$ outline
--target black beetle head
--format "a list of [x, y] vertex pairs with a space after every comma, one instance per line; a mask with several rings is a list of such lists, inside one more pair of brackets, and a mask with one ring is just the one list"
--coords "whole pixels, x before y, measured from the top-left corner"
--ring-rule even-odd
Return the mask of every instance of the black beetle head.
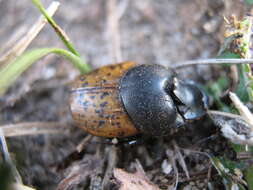
[[124, 108], [137, 129], [142, 133], [149, 134], [147, 135], [161, 136], [175, 133], [180, 126], [184, 125], [185, 121], [197, 119], [206, 113], [207, 101], [207, 97], [199, 87], [193, 83], [177, 80], [174, 72], [160, 65], [139, 65], [127, 71], [121, 79], [119, 89], [119, 94]]
[[192, 81], [185, 81], [174, 78], [174, 86], [173, 93], [177, 101], [176, 105], [178, 109], [178, 111], [182, 116], [185, 120], [194, 120], [199, 118], [205, 115], [208, 105], [208, 97], [202, 89], [197, 84]]
[[157, 136], [161, 136], [174, 133], [178, 128], [184, 124], [184, 120], [178, 112], [173, 99], [170, 93], [168, 93], [166, 89], [167, 87], [172, 91], [173, 84], [174, 72], [160, 65], [140, 65], [127, 71], [121, 79], [120, 84], [119, 90], [121, 99], [125, 109], [136, 128], [142, 133]]

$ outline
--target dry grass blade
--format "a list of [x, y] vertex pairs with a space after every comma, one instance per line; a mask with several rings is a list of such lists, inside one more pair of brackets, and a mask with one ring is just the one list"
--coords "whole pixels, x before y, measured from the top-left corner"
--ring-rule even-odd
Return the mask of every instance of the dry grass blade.
[[193, 60], [185, 61], [177, 63], [176, 64], [171, 66], [174, 69], [182, 69], [186, 67], [194, 66], [199, 65], [212, 65], [229, 64], [251, 64], [253, 63], [253, 59], [201, 59], [197, 60]]
[[12, 185], [12, 190], [35, 190], [35, 189], [24, 185], [15, 183], [15, 184]]
[[16, 182], [20, 184], [23, 184], [22, 179], [15, 165], [11, 159], [8, 149], [4, 134], [2, 129], [0, 127], [0, 140], [2, 147], [3, 150], [4, 160], [10, 167], [11, 173], [12, 173], [14, 177]]
[[[17, 57], [21, 55], [26, 49], [32, 41], [38, 34], [40, 32], [47, 22], [43, 15], [38, 20], [33, 26], [26, 34], [23, 38], [19, 40], [14, 47], [7, 52], [2, 56], [0, 58], [0, 65], [7, 64], [12, 61]], [[47, 13], [51, 16], [53, 16], [60, 4], [59, 2], [53, 1], [50, 5], [47, 10]]]
[[237, 109], [240, 113], [240, 114], [245, 121], [251, 126], [253, 132], [253, 116], [249, 109], [242, 103], [235, 93], [230, 92], [229, 94], [230, 98]]
[[55, 122], [27, 122], [23, 123], [13, 124], [4, 125], [0, 126], [0, 128], [5, 136], [6, 137], [20, 136], [27, 135], [49, 134], [56, 133], [62, 133], [66, 132], [66, 130], [67, 126], [62, 124], [63, 123]]
[[1, 51], [0, 55], [3, 54], [4, 54], [13, 47], [16, 43], [17, 42], [25, 35], [28, 30], [29, 27], [27, 25], [23, 25], [21, 26], [15, 30], [14, 34], [12, 34], [8, 40], [4, 42], [6, 43], [1, 47], [0, 48], [0, 53]]

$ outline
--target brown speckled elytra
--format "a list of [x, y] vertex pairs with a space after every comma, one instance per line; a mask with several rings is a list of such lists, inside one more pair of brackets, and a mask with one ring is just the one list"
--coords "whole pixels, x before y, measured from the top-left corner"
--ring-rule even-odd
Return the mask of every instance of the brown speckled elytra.
[[197, 119], [203, 116], [206, 112], [208, 100], [207, 96], [203, 92], [196, 84], [188, 81], [181, 80], [177, 78], [175, 72], [160, 65], [150, 64], [145, 64], [141, 65], [133, 62], [124, 62], [122, 63], [110, 65], [99, 68], [85, 75], [81, 75], [73, 82], [70, 95], [70, 108], [73, 119], [76, 125], [92, 135], [112, 138], [115, 137], [126, 137], [136, 135], [140, 133], [157, 136], [162, 136], [175, 133], [178, 129], [188, 121]]

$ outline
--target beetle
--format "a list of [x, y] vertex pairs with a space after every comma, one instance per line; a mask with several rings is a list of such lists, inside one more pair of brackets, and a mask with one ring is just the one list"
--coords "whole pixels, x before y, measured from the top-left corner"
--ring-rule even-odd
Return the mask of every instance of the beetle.
[[83, 129], [87, 132], [93, 135], [111, 138], [119, 138], [133, 136], [140, 134], [145, 134], [153, 136], [163, 136], [175, 133], [180, 128], [188, 122], [202, 117], [206, 112], [208, 102], [208, 98], [201, 88], [193, 82], [179, 79], [174, 71], [161, 65], [149, 64], [138, 64], [134, 62], [122, 62], [122, 63], [104, 66], [97, 69], [85, 75], [79, 76], [73, 83], [71, 87], [70, 94], [69, 104], [72, 117], [77, 126]]

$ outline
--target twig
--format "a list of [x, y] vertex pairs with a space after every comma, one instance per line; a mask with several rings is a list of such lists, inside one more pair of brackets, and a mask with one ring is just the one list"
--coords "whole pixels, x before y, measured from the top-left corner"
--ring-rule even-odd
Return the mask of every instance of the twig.
[[[43, 17], [45, 16], [40, 16], [40, 17], [36, 23], [33, 26], [26, 34], [23, 38], [19, 40], [14, 47], [7, 52], [2, 56], [0, 58], [0, 65], [6, 63], [8, 63], [13, 60], [17, 57], [21, 55], [26, 49], [29, 45], [42, 29], [45, 25], [47, 22], [47, 20]], [[51, 16], [53, 16], [60, 4], [59, 2], [53, 1], [50, 5], [47, 10], [47, 13]]]
[[93, 137], [93, 136], [89, 134], [77, 145], [76, 149], [78, 153], [79, 151], [79, 153], [83, 151], [84, 148], [89, 142]]
[[211, 178], [212, 167], [211, 160], [209, 161], [210, 163], [210, 165], [208, 169], [207, 176], [207, 181], [209, 182]]
[[[175, 156], [174, 152], [169, 149], [167, 149], [166, 152], [167, 157], [169, 160], [169, 161], [172, 165], [174, 171], [173, 178], [176, 177], [176, 181], [173, 189], [176, 189], [178, 184], [178, 178], [179, 174], [178, 169], [176, 163]], [[187, 178], [188, 180], [188, 177]]]
[[119, 22], [119, 15], [117, 9], [116, 0], [108, 0], [107, 3], [107, 10], [108, 18], [107, 16], [108, 32], [108, 36], [109, 40], [108, 41], [109, 51], [112, 58], [114, 62], [121, 62], [122, 60], [121, 46], [120, 41]]
[[205, 156], [209, 159], [210, 163], [210, 165], [208, 169], [207, 176], [207, 180], [210, 181], [211, 177], [211, 172], [212, 168], [211, 161], [212, 158], [211, 157], [208, 153], [194, 150], [189, 149], [179, 148], [185, 152], [185, 154], [190, 153], [200, 154]]
[[135, 159], [135, 164], [136, 172], [142, 175], [145, 179], [149, 181], [149, 180], [140, 162], [138, 159]]
[[195, 150], [188, 149], [184, 148], [179, 148], [185, 152], [185, 154], [191, 152], [189, 153], [200, 154], [206, 156], [207, 158], [211, 160], [211, 157], [208, 153]]
[[244, 120], [243, 117], [242, 117], [238, 115], [226, 112], [219, 111], [213, 110], [209, 110], [207, 111], [208, 115], [215, 115], [213, 116], [217, 115], [232, 118], [230, 119], [235, 119]]
[[[117, 7], [117, 0], [108, 0], [107, 3], [107, 23], [108, 27], [107, 31], [108, 35], [108, 43], [109, 55], [111, 55], [113, 61], [116, 62], [121, 62], [122, 60], [121, 45], [119, 27], [119, 20], [120, 18], [119, 13]], [[102, 189], [105, 189], [109, 183], [109, 180], [113, 173], [113, 171], [118, 161], [117, 150], [116, 145], [111, 145], [110, 148], [107, 163], [108, 163], [104, 177], [102, 184]]]
[[98, 144], [97, 142], [96, 150], [95, 154], [96, 158], [100, 159], [105, 153], [104, 152], [105, 146], [106, 145], [101, 143], [102, 139], [98, 139], [98, 137], [95, 137], [95, 141], [97, 138]]
[[102, 184], [102, 189], [105, 189], [106, 188], [113, 173], [113, 171], [118, 161], [117, 151], [117, 147], [114, 145], [110, 146], [110, 147], [107, 163], [108, 163], [104, 177]]
[[103, 150], [104, 150], [104, 145], [102, 144], [97, 144], [96, 148], [96, 152], [95, 155], [96, 159], [100, 161], [97, 166], [95, 170], [96, 171], [93, 171], [90, 177], [90, 182], [89, 189], [92, 190], [101, 190], [103, 180], [104, 168], [106, 158], [105, 158]]
[[66, 127], [68, 126], [61, 124], [63, 123], [55, 122], [26, 122], [24, 123], [12, 124], [4, 125], [0, 126], [6, 138], [7, 137], [19, 136], [28, 135], [49, 134], [56, 133], [62, 133], [66, 132]]
[[183, 157], [176, 142], [174, 140], [172, 141], [174, 148], [174, 149], [176, 153], [178, 160], [186, 175], [188, 179], [190, 179], [189, 172], [187, 168], [187, 166]]
[[253, 59], [201, 59], [197, 60], [192, 60], [180, 62], [174, 65], [169, 66], [174, 69], [181, 69], [187, 67], [198, 65], [212, 65], [229, 64], [251, 64], [253, 63]]
[[4, 134], [1, 128], [0, 129], [0, 143], [1, 141], [3, 151], [4, 161], [10, 166], [12, 174], [13, 174], [15, 179], [17, 183], [22, 184], [23, 184], [22, 179], [15, 165], [11, 159], [8, 149]]
[[[96, 140], [100, 142], [97, 143], [96, 149], [95, 156], [97, 160], [100, 160], [99, 165], [97, 165], [95, 172], [94, 170], [91, 176], [89, 188], [91, 190], [101, 190], [102, 188], [100, 187], [102, 187], [104, 172], [104, 167], [106, 159], [107, 159], [105, 155], [105, 144], [101, 143], [101, 138], [100, 138]], [[95, 137], [93, 138], [97, 138], [99, 137]]]
[[[179, 180], [179, 176], [178, 172], [174, 175], [176, 175], [176, 180], [174, 186], [174, 188], [172, 189], [177, 190], [177, 188]], [[187, 179], [188, 179], [188, 178], [187, 177]]]
[[[184, 175], [179, 175], [179, 181], [180, 183], [184, 183], [188, 182], [195, 181], [203, 179], [207, 179], [208, 169], [210, 168], [206, 168], [198, 172], [194, 172], [190, 173], [191, 178], [189, 179], [183, 176]], [[172, 176], [168, 176], [169, 179], [169, 177], [172, 178]], [[215, 175], [211, 176], [214, 177], [215, 177]]]

